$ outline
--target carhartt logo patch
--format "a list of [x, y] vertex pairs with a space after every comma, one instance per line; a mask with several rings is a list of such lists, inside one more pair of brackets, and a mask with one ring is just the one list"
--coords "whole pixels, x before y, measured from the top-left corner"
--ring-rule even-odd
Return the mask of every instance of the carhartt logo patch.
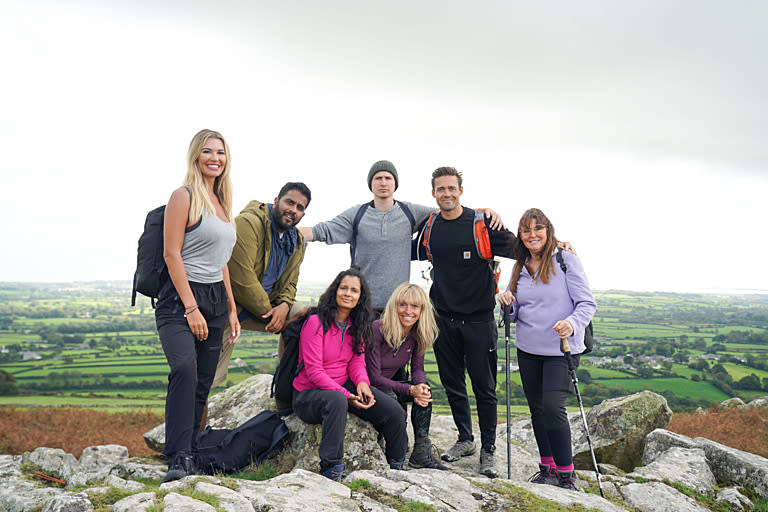
[[471, 252], [469, 251], [464, 251], [463, 254], [463, 259], [467, 260], [470, 259], [471, 259]]

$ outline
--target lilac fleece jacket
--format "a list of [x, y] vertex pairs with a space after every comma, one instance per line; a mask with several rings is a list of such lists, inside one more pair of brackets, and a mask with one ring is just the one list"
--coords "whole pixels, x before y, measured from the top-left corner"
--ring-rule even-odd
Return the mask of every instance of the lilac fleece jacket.
[[311, 315], [307, 320], [301, 331], [299, 346], [299, 361], [303, 361], [304, 365], [293, 382], [293, 387], [298, 391], [310, 389], [325, 389], [338, 391], [348, 398], [351, 393], [341, 386], [349, 379], [356, 385], [362, 382], [370, 384], [366, 370], [364, 354], [356, 355], [353, 350], [355, 339], [345, 332], [343, 336], [341, 331], [335, 324], [324, 334], [322, 323], [317, 315]]
[[578, 258], [568, 251], [562, 251], [563, 259], [568, 271], [564, 274], [554, 255], [552, 256], [555, 273], [546, 285], [541, 281], [534, 281], [524, 266], [521, 272], [510, 317], [511, 321], [516, 323], [516, 345], [518, 349], [531, 354], [547, 356], [560, 356], [560, 342], [556, 331], [552, 328], [558, 320], [568, 320], [575, 332], [568, 340], [573, 355], [584, 351], [584, 331], [596, 311], [596, 305], [582, 266]]
[[417, 344], [410, 333], [396, 351], [392, 349], [385, 340], [381, 330], [381, 320], [376, 320], [373, 324], [374, 339], [373, 348], [365, 353], [366, 365], [371, 384], [381, 390], [394, 392], [401, 395], [408, 395], [410, 391], [410, 384], [390, 380], [397, 371], [411, 361], [411, 384], [427, 383], [424, 368], [424, 355], [418, 355], [416, 351]]

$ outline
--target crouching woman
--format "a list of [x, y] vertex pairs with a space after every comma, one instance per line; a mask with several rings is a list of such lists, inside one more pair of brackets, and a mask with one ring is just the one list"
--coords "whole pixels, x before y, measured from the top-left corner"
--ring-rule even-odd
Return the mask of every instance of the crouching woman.
[[373, 424], [386, 440], [386, 457], [391, 469], [403, 469], [407, 442], [405, 427], [405, 413], [396, 400], [379, 391], [371, 388], [365, 365], [364, 345], [372, 342], [372, 310], [369, 290], [358, 266], [353, 267], [338, 274], [330, 286], [321, 296], [317, 307], [312, 310], [301, 332], [299, 346], [299, 372], [293, 383], [294, 390], [293, 409], [299, 418], [309, 424], [322, 424], [322, 437], [319, 448], [322, 475], [338, 482], [344, 478], [343, 447], [347, 411]]

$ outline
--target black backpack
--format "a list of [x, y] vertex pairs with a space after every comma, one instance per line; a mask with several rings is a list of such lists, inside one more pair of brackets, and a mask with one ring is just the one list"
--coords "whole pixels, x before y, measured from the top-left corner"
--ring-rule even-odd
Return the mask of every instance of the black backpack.
[[292, 413], [293, 381], [303, 366], [304, 362], [299, 363], [299, 345], [300, 333], [309, 314], [298, 318], [287, 325], [282, 334], [284, 345], [284, 351], [279, 361], [273, 377], [270, 396], [275, 398], [277, 411], [280, 416], [285, 416]]
[[232, 473], [240, 470], [252, 464], [260, 464], [265, 458], [279, 453], [289, 433], [288, 429], [283, 420], [273, 411], [263, 411], [235, 429], [214, 429], [208, 427], [198, 435], [196, 440], [198, 453], [196, 462], [200, 471], [205, 474], [226, 473]]
[[[593, 325], [591, 320], [585, 329], [584, 341], [585, 349], [581, 354], [586, 354], [592, 352], [594, 346]], [[558, 249], [556, 253], [556, 259], [560, 266], [561, 270], [565, 273], [567, 272], [567, 267], [562, 256], [562, 249]]]
[[131, 305], [135, 306], [137, 292], [151, 298], [151, 302], [153, 309], [160, 289], [169, 277], [163, 254], [164, 250], [164, 239], [163, 235], [165, 204], [150, 211], [147, 215], [144, 226], [144, 230], [138, 241], [137, 260], [137, 265], [133, 280], [133, 286], [131, 300]]
[[[351, 261], [350, 265], [355, 265], [356, 242], [359, 224], [368, 207], [375, 208], [373, 200], [371, 202], [361, 205], [356, 214], [352, 226], [352, 235], [350, 243], [350, 253]], [[416, 225], [414, 216], [406, 204], [395, 200], [394, 202], [400, 205], [400, 207], [408, 219], [411, 225], [411, 233], [415, 230]]]

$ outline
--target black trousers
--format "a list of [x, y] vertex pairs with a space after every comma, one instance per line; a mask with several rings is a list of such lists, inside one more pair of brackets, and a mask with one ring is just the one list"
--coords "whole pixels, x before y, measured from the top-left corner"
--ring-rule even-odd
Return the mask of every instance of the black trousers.
[[170, 280], [160, 291], [156, 311], [156, 322], [160, 340], [170, 368], [165, 412], [166, 428], [166, 441], [164, 454], [169, 457], [180, 451], [191, 452], [200, 424], [204, 408], [215, 373], [223, 339], [224, 327], [228, 316], [227, 297], [223, 282], [209, 284], [189, 283], [200, 310], [207, 322], [209, 335], [206, 340], [198, 341], [190, 330], [184, 314], [184, 306]]
[[439, 334], [434, 346], [434, 350], [439, 373], [442, 384], [445, 389], [454, 420], [459, 432], [459, 441], [473, 440], [470, 405], [466, 389], [465, 370], [469, 375], [473, 392], [475, 396], [481, 436], [481, 444], [484, 449], [492, 449], [495, 445], [497, 418], [496, 376], [497, 368], [497, 329], [494, 320], [482, 321], [470, 321], [457, 319], [441, 313], [437, 320]]
[[[333, 390], [311, 389], [293, 393], [293, 410], [302, 421], [311, 424], [322, 424], [322, 437], [319, 447], [321, 471], [343, 462], [343, 447], [347, 414], [349, 412], [373, 424], [374, 428], [383, 435], [386, 442], [386, 455], [387, 461], [395, 460], [400, 461], [404, 459], [407, 445], [407, 436], [405, 428], [405, 413], [396, 400], [376, 388], [370, 388], [376, 401], [370, 409], [359, 409], [349, 405], [346, 397], [340, 392]], [[354, 386], [349, 381], [345, 386], [348, 390], [355, 392]]]
[[[541, 458], [552, 456], [558, 466], [567, 466], [573, 463], [572, 455], [571, 434], [565, 404], [566, 400], [573, 393], [573, 384], [568, 371], [567, 361], [564, 356], [540, 356], [527, 353], [517, 349], [517, 356], [522, 384], [528, 403], [531, 414], [533, 430]], [[574, 362], [578, 367], [580, 355], [573, 355]]]

